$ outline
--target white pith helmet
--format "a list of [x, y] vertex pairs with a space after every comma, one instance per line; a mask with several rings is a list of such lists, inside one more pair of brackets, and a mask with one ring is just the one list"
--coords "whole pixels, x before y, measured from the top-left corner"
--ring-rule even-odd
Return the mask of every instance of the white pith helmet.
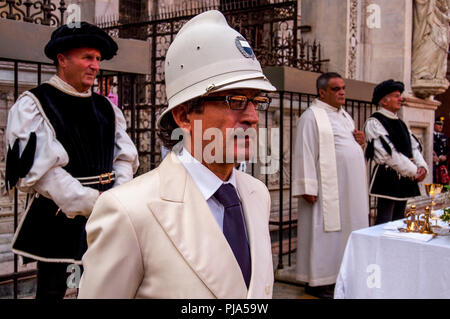
[[276, 89], [264, 75], [260, 65], [248, 43], [242, 35], [229, 26], [223, 14], [215, 9], [198, 15], [187, 22], [179, 31], [167, 52], [165, 62], [165, 72], [166, 94], [168, 101], [168, 107], [157, 120], [158, 127], [165, 127], [165, 122], [172, 109], [189, 100], [212, 93], [232, 89], [256, 89], [264, 91], [275, 91]]

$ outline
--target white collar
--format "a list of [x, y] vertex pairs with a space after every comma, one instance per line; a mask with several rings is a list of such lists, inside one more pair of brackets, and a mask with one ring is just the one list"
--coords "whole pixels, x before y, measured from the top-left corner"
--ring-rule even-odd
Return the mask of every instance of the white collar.
[[324, 109], [331, 112], [340, 112], [343, 110], [342, 106], [338, 108], [332, 106], [327, 103], [324, 102], [317, 98], [312, 102], [316, 105], [316, 106]]
[[63, 80], [58, 76], [57, 75], [53, 75], [46, 83], [47, 83], [53, 86], [63, 92], [70, 95], [78, 97], [90, 97], [91, 95], [91, 90], [87, 90], [87, 91], [81, 93], [79, 92], [72, 86]]
[[223, 181], [219, 178], [211, 171], [205, 166], [196, 159], [184, 148], [183, 148], [181, 152], [176, 155], [194, 181], [197, 186], [202, 194], [205, 200], [208, 200], [219, 188], [222, 184], [226, 183], [230, 183], [237, 189], [236, 185], [236, 181], [234, 169], [233, 170], [230, 177], [228, 181]]
[[382, 107], [376, 112], [378, 112], [382, 114], [391, 119], [398, 119], [398, 118], [397, 114], [394, 113], [388, 110], [383, 107]]

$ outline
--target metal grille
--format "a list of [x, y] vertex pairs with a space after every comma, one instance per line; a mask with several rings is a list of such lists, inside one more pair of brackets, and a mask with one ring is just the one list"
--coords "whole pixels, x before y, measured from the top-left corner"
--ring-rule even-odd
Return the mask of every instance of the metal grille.
[[66, 10], [65, 1], [59, 1], [59, 7], [50, 0], [31, 1], [31, 0], [20, 1], [16, 0], [0, 0], [0, 17], [13, 20], [20, 20], [26, 22], [52, 26], [60, 26], [62, 23], [64, 14]]

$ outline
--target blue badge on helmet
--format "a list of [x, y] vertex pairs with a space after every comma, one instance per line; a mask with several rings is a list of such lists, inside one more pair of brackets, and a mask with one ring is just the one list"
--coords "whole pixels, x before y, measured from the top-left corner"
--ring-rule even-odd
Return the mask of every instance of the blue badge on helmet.
[[247, 58], [253, 58], [255, 57], [254, 53], [247, 40], [241, 36], [237, 36], [235, 40], [235, 42], [236, 46], [243, 55]]

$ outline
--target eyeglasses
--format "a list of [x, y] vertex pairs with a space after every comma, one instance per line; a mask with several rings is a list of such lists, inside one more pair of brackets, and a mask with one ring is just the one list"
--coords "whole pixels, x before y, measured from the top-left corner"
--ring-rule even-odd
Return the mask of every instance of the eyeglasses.
[[210, 96], [202, 97], [201, 100], [206, 101], [226, 101], [230, 109], [235, 110], [245, 110], [249, 102], [251, 101], [257, 111], [263, 111], [267, 110], [271, 102], [271, 98], [264, 96], [259, 96], [252, 98], [248, 98], [247, 96], [235, 95], [233, 96]]
[[345, 90], [345, 86], [340, 87], [338, 86], [336, 87], [331, 87], [330, 89], [334, 92], [339, 92], [341, 90]]

